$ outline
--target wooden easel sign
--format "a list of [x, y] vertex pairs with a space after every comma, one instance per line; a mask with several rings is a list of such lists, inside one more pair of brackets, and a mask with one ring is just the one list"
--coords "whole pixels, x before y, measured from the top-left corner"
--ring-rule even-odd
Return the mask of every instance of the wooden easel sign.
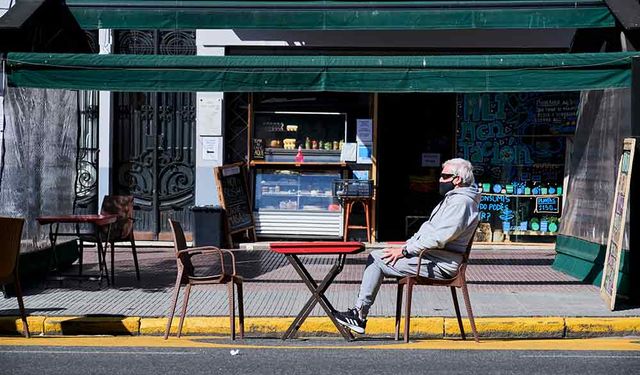
[[616, 184], [613, 206], [611, 216], [609, 232], [602, 278], [600, 295], [612, 311], [615, 309], [617, 287], [619, 276], [620, 261], [625, 227], [631, 176], [635, 150], [636, 140], [633, 138], [625, 138], [624, 141], [623, 151], [620, 159]]
[[225, 225], [228, 245], [233, 247], [233, 242], [232, 235], [239, 232], [247, 231], [248, 237], [254, 241], [256, 240], [255, 226], [247, 182], [247, 172], [245, 163], [236, 163], [217, 167], [214, 170], [215, 179], [218, 187], [218, 195], [219, 201], [225, 212]]

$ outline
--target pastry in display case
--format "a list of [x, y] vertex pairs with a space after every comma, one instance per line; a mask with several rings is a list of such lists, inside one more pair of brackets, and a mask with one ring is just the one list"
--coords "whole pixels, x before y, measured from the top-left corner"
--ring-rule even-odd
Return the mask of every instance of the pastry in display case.
[[302, 149], [306, 158], [305, 161], [316, 162], [340, 162], [340, 151], [346, 139], [347, 113], [327, 112], [287, 112], [281, 111], [265, 112], [255, 111], [253, 117], [252, 138], [265, 145], [264, 160], [268, 162], [293, 162], [298, 149]]

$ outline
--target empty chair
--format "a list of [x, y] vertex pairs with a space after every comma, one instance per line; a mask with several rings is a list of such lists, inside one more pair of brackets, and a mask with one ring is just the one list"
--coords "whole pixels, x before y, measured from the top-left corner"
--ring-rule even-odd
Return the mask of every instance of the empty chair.
[[[456, 288], [461, 288], [472, 331], [476, 342], [479, 341], [469, 297], [466, 281], [465, 273], [471, 248], [473, 241], [473, 236], [468, 244], [462, 260], [459, 265], [457, 273], [453, 278], [447, 279], [439, 279], [419, 276], [421, 263], [419, 260], [416, 275], [404, 277], [398, 280], [398, 284], [396, 310], [396, 325], [395, 340], [399, 340], [400, 322], [401, 317], [403, 288], [406, 284], [405, 318], [404, 337], [405, 342], [409, 342], [410, 319], [413, 288], [416, 285], [426, 285], [450, 287], [459, 327], [462, 339], [466, 339], [461, 316], [456, 292]], [[419, 255], [421, 259], [430, 249], [422, 251]]]
[[23, 331], [26, 338], [30, 337], [22, 295], [18, 270], [20, 247], [22, 231], [24, 223], [24, 219], [18, 218], [12, 218], [0, 217], [0, 285], [4, 285], [13, 283], [18, 303], [23, 325]]
[[[100, 214], [114, 214], [118, 215], [118, 220], [108, 228], [101, 228], [103, 239], [107, 237], [107, 232], [109, 232], [108, 240], [111, 250], [111, 281], [115, 286], [115, 272], [114, 268], [115, 248], [115, 242], [130, 242], [136, 274], [136, 279], [140, 281], [140, 275], [136, 248], [133, 231], [134, 200], [133, 196], [123, 195], [113, 195], [109, 196], [105, 196], [102, 205]], [[80, 273], [82, 272], [83, 248], [83, 242], [88, 240], [95, 241], [96, 239], [85, 236], [80, 236], [80, 255], [79, 259]]]
[[[244, 316], [242, 286], [243, 279], [236, 274], [235, 257], [231, 251], [209, 246], [193, 248], [187, 248], [186, 241], [182, 227], [179, 222], [169, 219], [173, 237], [177, 266], [177, 277], [173, 297], [168, 315], [168, 320], [164, 338], [168, 339], [181, 285], [186, 285], [183, 300], [182, 310], [176, 337], [180, 337], [192, 285], [219, 284], [227, 284], [229, 299], [229, 306], [231, 339], [235, 340], [235, 309], [234, 286], [237, 288], [238, 300], [239, 332], [240, 339], [244, 337]], [[196, 255], [210, 255], [209, 259], [217, 260], [219, 256], [220, 272], [215, 274], [203, 276], [196, 276], [195, 268], [190, 258]], [[230, 273], [226, 272], [224, 256], [225, 253], [230, 255], [232, 268]]]

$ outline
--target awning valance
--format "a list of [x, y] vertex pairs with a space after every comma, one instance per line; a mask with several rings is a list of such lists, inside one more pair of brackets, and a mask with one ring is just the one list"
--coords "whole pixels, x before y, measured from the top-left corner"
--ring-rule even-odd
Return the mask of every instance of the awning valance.
[[9, 53], [6, 64], [9, 86], [120, 91], [225, 91], [232, 92], [307, 91], [379, 92], [509, 92], [564, 91], [630, 87], [632, 58], [640, 56], [640, 52], [620, 52], [614, 53], [439, 56], [173, 56]]
[[161, 0], [67, 0], [66, 3], [82, 27], [89, 29], [107, 28], [112, 29], [262, 29], [337, 30], [425, 30], [448, 29], [492, 29], [511, 28], [534, 29], [615, 27], [615, 19], [603, 0], [443, 0], [427, 1], [423, 0], [377, 1], [337, 0], [326, 1], [236, 0], [191, 0], [183, 1]]

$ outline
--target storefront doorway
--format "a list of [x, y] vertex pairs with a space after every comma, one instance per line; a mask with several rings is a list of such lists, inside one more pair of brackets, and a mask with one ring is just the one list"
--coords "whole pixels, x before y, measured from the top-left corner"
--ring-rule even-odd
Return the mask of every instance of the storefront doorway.
[[456, 109], [456, 94], [380, 94], [378, 112], [378, 168], [377, 219], [378, 241], [402, 241], [413, 234], [439, 201], [438, 186], [438, 178], [442, 162], [453, 157], [455, 149]]
[[[134, 195], [135, 237], [143, 240], [170, 239], [169, 218], [180, 221], [189, 237], [191, 230], [191, 207], [194, 203], [195, 172], [196, 92], [119, 92], [114, 94], [114, 103], [112, 192], [121, 195]], [[166, 31], [126, 30], [115, 33], [115, 53], [128, 54], [196, 55], [195, 32], [179, 30]]]

